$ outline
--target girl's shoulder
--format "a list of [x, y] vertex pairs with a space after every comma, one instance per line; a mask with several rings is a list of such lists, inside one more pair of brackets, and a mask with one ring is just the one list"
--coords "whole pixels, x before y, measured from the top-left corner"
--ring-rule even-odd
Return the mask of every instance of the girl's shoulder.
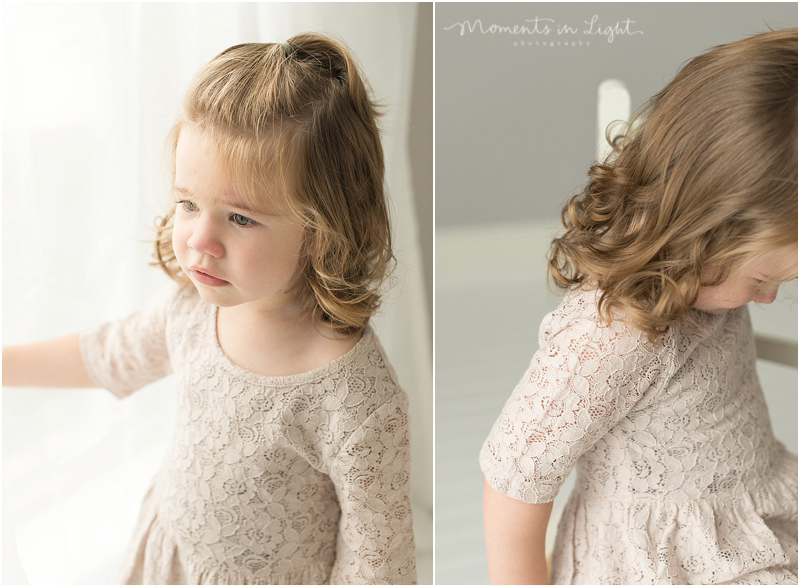
[[737, 338], [747, 339], [749, 334], [749, 315], [746, 306], [719, 315], [693, 310], [688, 318], [673, 325], [653, 342], [649, 340], [647, 334], [629, 322], [624, 321], [624, 316], [618, 312], [612, 313], [612, 320], [608, 323], [599, 312], [598, 305], [602, 292], [595, 288], [584, 287], [568, 290], [557, 308], [543, 318], [539, 333], [540, 348], [568, 348], [575, 352], [586, 348], [606, 350], [612, 354], [622, 355], [634, 350], [641, 357], [651, 354], [670, 358], [675, 362], [687, 357], [699, 346], [715, 346], [729, 344], [726, 339], [733, 335]]
[[347, 376], [355, 391], [360, 390], [360, 385], [354, 382], [353, 376], [367, 383], [369, 398], [368, 402], [376, 406], [394, 399], [404, 399], [405, 395], [398, 382], [397, 376], [377, 335], [371, 327], [367, 325], [361, 338], [351, 350], [335, 362], [338, 374]]
[[[674, 354], [674, 346], [670, 332], [653, 342], [648, 339], [647, 334], [624, 320], [619, 314], [612, 314], [612, 320], [608, 323], [597, 309], [601, 293], [600, 289], [578, 288], [566, 292], [558, 307], [543, 318], [539, 332], [539, 352], [537, 356], [540, 361], [551, 361], [561, 366], [568, 364], [585, 369], [596, 361], [602, 364], [611, 361], [615, 363], [621, 360], [630, 365], [656, 362], [668, 365]], [[597, 368], [602, 369], [602, 365], [598, 364]]]
[[545, 318], [558, 323], [569, 321], [573, 319], [594, 319], [599, 316], [597, 307], [597, 303], [601, 294], [600, 290], [586, 286], [566, 290], [557, 308]]
[[586, 287], [567, 290], [557, 308], [544, 317], [540, 330], [540, 340], [545, 341], [560, 337], [576, 337], [580, 339], [603, 338], [633, 338], [638, 340], [643, 337], [644, 333], [624, 322], [617, 313], [616, 318], [608, 324], [600, 314], [598, 307], [601, 294], [600, 290]]
[[318, 404], [318, 409], [331, 413], [336, 413], [335, 420], [340, 431], [354, 430], [363, 426], [366, 422], [385, 417], [387, 413], [401, 414], [407, 419], [408, 398], [400, 385], [396, 374], [376, 334], [368, 325], [361, 338], [350, 351], [317, 372], [313, 381], [309, 380], [307, 384], [317, 389], [326, 399]]
[[200, 296], [194, 284], [184, 284], [172, 281], [151, 299], [148, 305], [153, 306], [159, 306], [166, 315], [166, 319], [171, 323], [180, 322], [193, 315], [203, 314], [207, 311], [208, 305]]
[[[397, 377], [374, 331], [367, 326], [361, 338], [351, 350], [329, 364], [302, 375], [280, 378], [279, 388], [272, 387], [277, 401], [293, 410], [302, 405], [304, 414], [300, 426], [306, 428], [304, 449], [314, 463], [331, 463], [338, 459], [346, 460], [353, 455], [341, 449], [349, 443], [360, 442], [374, 430], [392, 429], [395, 434], [408, 429], [408, 398], [398, 382]], [[291, 420], [293, 427], [297, 427], [298, 421]], [[295, 433], [287, 429], [287, 434]]]
[[199, 341], [205, 341], [214, 314], [209, 304], [202, 299], [193, 284], [182, 284], [172, 280], [151, 298], [144, 309], [144, 313], [150, 315], [150, 320], [158, 322], [165, 331], [167, 343], [170, 349], [170, 353], [177, 355], [187, 350], [186, 344], [195, 344]]

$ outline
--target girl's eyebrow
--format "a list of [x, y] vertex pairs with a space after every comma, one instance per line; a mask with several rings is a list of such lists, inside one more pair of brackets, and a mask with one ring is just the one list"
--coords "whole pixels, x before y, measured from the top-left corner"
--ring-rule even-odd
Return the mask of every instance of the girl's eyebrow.
[[766, 282], [773, 283], [783, 283], [787, 282], [792, 281], [798, 278], [797, 276], [791, 277], [776, 278], [768, 276], [760, 271], [756, 273], [756, 278]]
[[[234, 202], [220, 199], [215, 199], [218, 203], [237, 209], [242, 210], [251, 215], [260, 216], [264, 216], [269, 215], [262, 211], [255, 210], [246, 204], [238, 202]], [[183, 195], [189, 197], [195, 197], [189, 189], [175, 185], [173, 189]]]

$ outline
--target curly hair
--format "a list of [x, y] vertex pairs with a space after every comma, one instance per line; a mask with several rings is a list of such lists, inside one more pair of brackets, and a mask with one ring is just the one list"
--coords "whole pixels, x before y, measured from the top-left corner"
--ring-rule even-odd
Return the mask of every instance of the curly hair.
[[[186, 93], [179, 115], [168, 136], [167, 150], [171, 159], [171, 175], [174, 182], [176, 148], [182, 128], [192, 123], [211, 136], [232, 177], [236, 190], [253, 209], [265, 210], [267, 193], [271, 203], [303, 227], [304, 243], [296, 275], [289, 290], [310, 312], [320, 308], [323, 320], [340, 333], [360, 332], [380, 305], [380, 289], [395, 263], [391, 247], [390, 224], [384, 190], [384, 160], [377, 122], [380, 107], [371, 99], [369, 88], [360, 75], [355, 61], [344, 45], [319, 34], [299, 34], [282, 43], [242, 44], [223, 51], [200, 70]], [[154, 264], [159, 266], [173, 279], [184, 284], [190, 282], [178, 266], [171, 240], [174, 209], [158, 221]]]
[[625, 133], [616, 137], [606, 160], [591, 167], [585, 190], [571, 198], [560, 214], [566, 233], [552, 241], [548, 256], [549, 276], [557, 288], [596, 287], [601, 291], [597, 310], [608, 323], [617, 309], [617, 317], [647, 333], [652, 342], [672, 325], [688, 317], [702, 287], [719, 285], [745, 263], [766, 252], [797, 243], [797, 29], [768, 32], [714, 48], [688, 62], [663, 90], [651, 98], [634, 116]]

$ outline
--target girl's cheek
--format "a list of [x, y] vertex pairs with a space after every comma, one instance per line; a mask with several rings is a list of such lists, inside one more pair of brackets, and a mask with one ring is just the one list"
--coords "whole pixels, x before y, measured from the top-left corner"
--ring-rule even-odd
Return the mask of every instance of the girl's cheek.
[[176, 255], [182, 255], [186, 250], [186, 240], [183, 227], [177, 223], [173, 226], [172, 237], [172, 242], [173, 250]]

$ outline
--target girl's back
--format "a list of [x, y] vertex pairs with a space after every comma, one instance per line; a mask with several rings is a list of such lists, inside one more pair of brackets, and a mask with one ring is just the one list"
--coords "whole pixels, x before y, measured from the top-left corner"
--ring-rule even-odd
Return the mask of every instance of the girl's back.
[[797, 502], [785, 497], [797, 494], [797, 459], [773, 439], [763, 395], [755, 374], [755, 351], [746, 307], [717, 315], [695, 311], [696, 323], [673, 329], [655, 345], [641, 332], [617, 321], [607, 326], [597, 312], [597, 291], [570, 292], [556, 311], [546, 317], [540, 331], [540, 350], [506, 405], [481, 453], [481, 465], [490, 486], [510, 497], [532, 503], [552, 501], [572, 467], [577, 465], [576, 487], [562, 515], [553, 559], [552, 583], [641, 584], [668, 580], [683, 584], [727, 583], [746, 575], [746, 582], [793, 579], [790, 567], [797, 564], [796, 537]]

